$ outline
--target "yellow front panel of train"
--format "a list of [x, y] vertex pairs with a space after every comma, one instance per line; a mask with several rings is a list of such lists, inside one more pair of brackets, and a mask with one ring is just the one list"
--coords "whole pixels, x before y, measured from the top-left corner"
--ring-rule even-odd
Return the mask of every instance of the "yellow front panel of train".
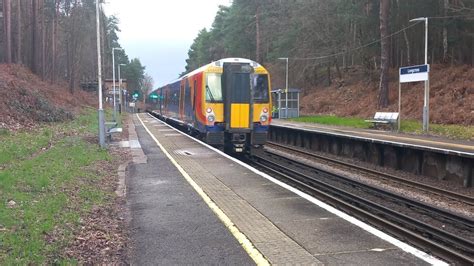
[[233, 103], [235, 104], [231, 104], [231, 116], [230, 127], [233, 128], [249, 128], [249, 112], [250, 112], [249, 108], [250, 104], [237, 104]]

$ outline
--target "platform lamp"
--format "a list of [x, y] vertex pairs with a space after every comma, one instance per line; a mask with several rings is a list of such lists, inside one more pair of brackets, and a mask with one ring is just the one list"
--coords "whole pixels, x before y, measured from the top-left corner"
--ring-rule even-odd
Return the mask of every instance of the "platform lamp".
[[284, 58], [283, 57], [281, 58], [277, 58], [280, 60], [286, 60], [286, 79], [285, 96], [285, 103], [286, 109], [285, 114], [285, 118], [288, 119], [288, 62], [289, 58], [288, 57]]
[[[425, 82], [424, 98], [423, 115], [423, 131], [427, 132], [429, 129], [429, 75], [427, 80]], [[428, 55], [428, 18], [426, 17], [418, 17], [420, 18], [416, 18], [409, 20], [409, 22], [413, 22], [424, 21], [425, 23], [425, 65], [429, 64], [428, 63], [427, 59]]]
[[105, 123], [103, 106], [102, 99], [102, 83], [101, 62], [100, 39], [100, 26], [99, 5], [99, 1], [97, 0], [96, 3], [96, 25], [97, 47], [97, 52], [98, 58], [97, 56], [98, 64], [98, 83], [99, 105], [98, 112], [99, 134], [99, 144], [101, 148], [105, 148], [106, 147], [105, 140]]
[[122, 103], [122, 85], [121, 72], [121, 68], [119, 67], [124, 66], [126, 66], [126, 64], [119, 64], [118, 67], [119, 84], [119, 98], [120, 106], [119, 110], [121, 114], [122, 106], [123, 108]]
[[113, 70], [113, 120], [116, 121], [116, 87], [115, 80], [116, 82], [115, 75], [115, 60], [114, 51], [116, 50], [120, 50], [124, 51], [122, 50], [124, 49], [115, 47], [113, 48], [112, 49]]

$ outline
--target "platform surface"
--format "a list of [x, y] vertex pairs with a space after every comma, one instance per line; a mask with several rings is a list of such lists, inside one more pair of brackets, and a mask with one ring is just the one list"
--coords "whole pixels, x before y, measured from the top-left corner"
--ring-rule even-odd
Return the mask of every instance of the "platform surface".
[[[253, 247], [271, 264], [314, 264], [337, 265], [343, 264], [364, 265], [390, 265], [411, 264], [422, 265], [428, 263], [413, 255], [301, 197], [226, 157], [175, 131], [159, 121], [145, 114], [139, 114], [133, 119], [141, 146], [147, 159], [145, 164], [135, 164], [131, 168], [128, 184], [133, 229], [132, 238], [136, 244], [133, 256], [138, 264], [184, 264], [250, 264], [254, 263], [244, 250], [211, 210], [207, 208], [198, 194], [191, 187], [166, 154], [190, 177], [230, 220], [235, 227], [251, 242]], [[164, 153], [157, 145], [163, 146]]]
[[130, 140], [134, 161], [128, 168], [127, 189], [127, 200], [131, 213], [132, 265], [167, 265], [186, 264], [209, 265], [227, 264], [254, 265], [253, 261], [241, 247], [237, 241], [183, 178], [174, 165], [170, 162], [144, 129], [139, 125], [135, 136], [140, 138], [139, 142], [130, 134]]
[[461, 154], [468, 157], [474, 157], [474, 142], [466, 140], [455, 140], [429, 135], [419, 135], [399, 133], [392, 131], [372, 129], [363, 129], [338, 126], [333, 126], [310, 123], [298, 122], [281, 119], [272, 119], [272, 126], [284, 127], [301, 129], [318, 132], [329, 134], [342, 135], [352, 137], [376, 140], [383, 142], [389, 142], [409, 146], [423, 147], [425, 149], [432, 149], [439, 150], [446, 153], [450, 153]]

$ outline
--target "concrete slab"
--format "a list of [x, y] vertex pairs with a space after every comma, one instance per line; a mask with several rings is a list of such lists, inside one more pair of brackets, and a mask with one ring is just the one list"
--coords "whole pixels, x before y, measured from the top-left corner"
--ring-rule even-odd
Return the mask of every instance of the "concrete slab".
[[268, 198], [264, 200], [256, 199], [249, 199], [249, 200], [253, 206], [263, 213], [277, 225], [280, 223], [285, 224], [290, 224], [297, 221], [303, 222], [307, 221], [310, 222], [316, 220], [335, 219], [337, 216], [321, 208], [315, 208], [315, 205], [298, 196], [294, 197], [282, 198]]
[[431, 265], [423, 261], [414, 261], [413, 256], [409, 254], [398, 249], [388, 249], [390, 250], [376, 251], [350, 252], [345, 253], [329, 254], [320, 255], [316, 254], [315, 255], [318, 259], [322, 261], [325, 265], [365, 265], [369, 266], [376, 265]]
[[[414, 256], [404, 252], [394, 246], [327, 211], [266, 179], [233, 161], [209, 150], [185, 136], [168, 136], [173, 133], [146, 121], [154, 120], [143, 114], [139, 117], [172, 158], [225, 214], [233, 223], [272, 264], [364, 264], [375, 265], [398, 264], [419, 264], [423, 262]], [[143, 181], [141, 190], [135, 191], [135, 196], [154, 193], [153, 201], [161, 207], [155, 207], [157, 215], [146, 213], [137, 216], [147, 227], [152, 219], [160, 224], [172, 226], [171, 230], [189, 215], [197, 215], [195, 211], [199, 201], [190, 194], [188, 201], [179, 202], [181, 195], [187, 191], [179, 185], [180, 174], [167, 174], [175, 172], [167, 159], [154, 149], [153, 143], [141, 143], [151, 165], [157, 167], [161, 172], [148, 168], [140, 170], [152, 179], [152, 175], [164, 175], [168, 183], [160, 183], [163, 178], [147, 182]], [[148, 210], [154, 205], [143, 201], [136, 201], [136, 209]], [[180, 226], [191, 229], [196, 226], [193, 222]], [[186, 212], [176, 215], [173, 210]], [[202, 216], [199, 221], [207, 222]], [[241, 264], [232, 260], [231, 264]], [[158, 213], [162, 213], [162, 217], [158, 218]], [[209, 234], [214, 234], [211, 229]], [[166, 230], [163, 234], [168, 235]]]
[[132, 264], [140, 265], [209, 264], [235, 264], [250, 265], [254, 263], [236, 240], [213, 213], [159, 149], [142, 127], [138, 126], [137, 131], [141, 143], [149, 162], [145, 164], [130, 164], [127, 182], [128, 193], [127, 197], [131, 213], [131, 224], [132, 230], [131, 237], [133, 241]]
[[[173, 138], [165, 136], [166, 133], [161, 132], [152, 127], [147, 127], [154, 136], [173, 158], [177, 163], [193, 180], [213, 201], [232, 222], [253, 244], [265, 257], [270, 263], [277, 264], [282, 264], [297, 263], [306, 265], [317, 264], [321, 263], [306, 250], [282, 232], [265, 217], [218, 179], [214, 173], [214, 169], [224, 169], [223, 174], [239, 176], [242, 172], [248, 172], [249, 176], [251, 171], [245, 170], [236, 163], [228, 163], [224, 168], [217, 158], [222, 157], [214, 152], [209, 160], [203, 159], [198, 156], [192, 156], [181, 151], [186, 150], [191, 151], [203, 146], [184, 136]], [[142, 115], [146, 127], [148, 119]], [[210, 161], [219, 162], [215, 165], [209, 165]]]
[[313, 254], [326, 254], [345, 252], [349, 252], [357, 250], [368, 250], [377, 248], [386, 249], [392, 249], [396, 247], [379, 238], [370, 234], [356, 226], [349, 223], [341, 218], [335, 217], [323, 218], [325, 219], [313, 219], [289, 221], [275, 222], [275, 224], [291, 236], [296, 239]]

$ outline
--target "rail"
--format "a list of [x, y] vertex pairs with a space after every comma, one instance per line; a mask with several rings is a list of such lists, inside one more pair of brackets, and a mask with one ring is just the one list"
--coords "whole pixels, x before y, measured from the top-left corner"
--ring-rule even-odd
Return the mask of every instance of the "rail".
[[[464, 238], [464, 234], [457, 235], [443, 230], [418, 220], [359, 196], [352, 192], [348, 192], [335, 185], [323, 180], [322, 175], [342, 180], [350, 186], [357, 187], [357, 194], [361, 194], [359, 187], [376, 194], [380, 197], [390, 198], [390, 202], [396, 202], [407, 209], [412, 208], [424, 214], [430, 214], [433, 219], [437, 217], [444, 223], [451, 223], [455, 226], [462, 228], [468, 232], [472, 232], [472, 220], [449, 213], [393, 194], [387, 191], [371, 187], [353, 180], [330, 173], [278, 155], [270, 155], [281, 158], [276, 162], [268, 157], [267, 151], [264, 155], [256, 155], [251, 162], [275, 175], [280, 176], [283, 181], [287, 182], [324, 200], [340, 209], [350, 213], [355, 216], [389, 232], [415, 245], [451, 262], [473, 265], [474, 261], [474, 244], [470, 239]], [[318, 178], [314, 178], [314, 173], [318, 173]], [[313, 173], [311, 175], [302, 173], [303, 172]], [[302, 171], [301, 167], [308, 168]]]

